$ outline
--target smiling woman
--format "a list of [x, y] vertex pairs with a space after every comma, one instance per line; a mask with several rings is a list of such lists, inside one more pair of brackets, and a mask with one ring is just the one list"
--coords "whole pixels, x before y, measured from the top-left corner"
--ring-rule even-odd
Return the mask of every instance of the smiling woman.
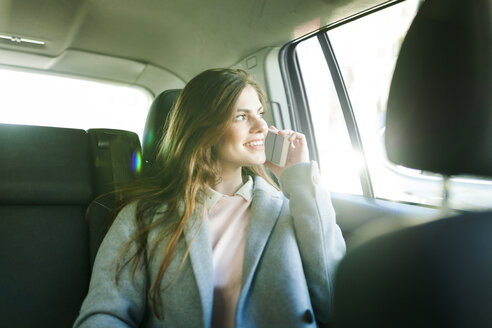
[[116, 217], [98, 252], [88, 295], [83, 305], [75, 327], [96, 327], [109, 325], [159, 327], [300, 327], [317, 322], [332, 321], [331, 305], [333, 277], [337, 264], [345, 253], [345, 244], [328, 194], [320, 183], [318, 168], [315, 162], [310, 163], [305, 140], [302, 134], [285, 130], [278, 132], [288, 137], [295, 147], [290, 149], [285, 167], [265, 163], [279, 179], [281, 191], [277, 189], [262, 165], [265, 161], [264, 139], [268, 129], [262, 117], [265, 99], [262, 89], [245, 71], [234, 69], [210, 69], [196, 76], [183, 89], [168, 119], [166, 132], [161, 145], [157, 173], [129, 189]]

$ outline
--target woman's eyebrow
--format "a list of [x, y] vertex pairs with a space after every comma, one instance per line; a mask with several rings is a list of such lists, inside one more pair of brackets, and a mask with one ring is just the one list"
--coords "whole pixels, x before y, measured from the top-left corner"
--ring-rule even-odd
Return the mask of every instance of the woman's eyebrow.
[[[252, 111], [251, 109], [239, 108], [238, 107], [237, 112], [244, 112], [248, 113]], [[263, 109], [263, 106], [261, 106], [257, 109], [257, 113], [258, 112]]]

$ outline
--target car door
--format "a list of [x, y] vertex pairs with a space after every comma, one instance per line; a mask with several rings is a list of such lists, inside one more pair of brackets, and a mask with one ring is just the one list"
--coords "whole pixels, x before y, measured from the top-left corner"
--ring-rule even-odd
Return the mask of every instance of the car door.
[[[443, 178], [438, 175], [397, 166], [388, 161], [384, 145], [386, 104], [391, 84], [391, 78], [402, 41], [420, 5], [421, 0], [391, 1], [327, 26], [284, 45], [279, 56], [289, 107], [288, 114], [293, 128], [307, 135], [312, 159], [318, 161], [326, 184], [331, 191], [339, 223], [345, 235], [349, 249], [371, 237], [390, 230], [435, 219], [446, 212], [491, 207], [492, 185], [490, 180], [467, 177], [454, 177], [449, 182], [450, 198], [443, 191]], [[445, 210], [440, 206], [446, 199]]]

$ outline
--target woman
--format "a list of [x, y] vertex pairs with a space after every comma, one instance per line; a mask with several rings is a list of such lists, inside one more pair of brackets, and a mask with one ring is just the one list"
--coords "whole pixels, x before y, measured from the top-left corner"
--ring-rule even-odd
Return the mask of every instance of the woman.
[[[304, 135], [290, 131], [278, 132], [289, 138], [291, 145], [285, 167], [279, 167], [266, 161], [263, 142], [268, 130], [264, 120], [265, 96], [258, 84], [243, 70], [213, 69], [199, 74], [185, 86], [168, 120], [161, 148], [158, 174], [132, 190], [101, 245], [95, 263], [89, 292], [74, 327], [301, 327], [331, 320], [332, 283], [336, 265], [345, 253], [345, 243], [335, 220], [335, 215], [328, 193], [320, 186], [318, 169], [315, 162], [310, 163]], [[262, 167], [264, 163], [280, 180], [280, 192]]]

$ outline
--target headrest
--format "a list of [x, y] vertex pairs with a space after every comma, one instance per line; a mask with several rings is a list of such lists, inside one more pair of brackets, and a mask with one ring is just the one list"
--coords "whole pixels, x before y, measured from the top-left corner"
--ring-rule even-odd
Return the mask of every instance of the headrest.
[[492, 176], [492, 50], [491, 0], [426, 0], [420, 9], [410, 28], [401, 48], [391, 85], [387, 111], [386, 134], [386, 145], [388, 157], [394, 163], [412, 168], [449, 175], [468, 174], [486, 176]]
[[158, 147], [163, 135], [164, 127], [165, 122], [169, 113], [175, 104], [182, 89], [172, 89], [164, 91], [155, 98], [149, 110], [146, 121], [144, 132], [142, 151], [143, 164], [142, 169], [143, 173], [148, 173], [152, 171], [151, 169], [158, 153]]
[[47, 127], [0, 124], [0, 147], [1, 151], [0, 172], [0, 203], [9, 205], [24, 204], [34, 205], [39, 204], [53, 205], [68, 204], [72, 205], [87, 204], [92, 200], [92, 193], [90, 163], [90, 155], [88, 147], [88, 136], [84, 130]]
[[139, 138], [137, 134], [129, 131], [113, 129], [89, 129], [87, 132], [89, 136], [90, 149], [92, 156], [94, 172], [93, 170], [95, 196], [112, 191], [116, 188], [121, 187], [132, 181], [137, 177], [141, 170], [141, 148]]

